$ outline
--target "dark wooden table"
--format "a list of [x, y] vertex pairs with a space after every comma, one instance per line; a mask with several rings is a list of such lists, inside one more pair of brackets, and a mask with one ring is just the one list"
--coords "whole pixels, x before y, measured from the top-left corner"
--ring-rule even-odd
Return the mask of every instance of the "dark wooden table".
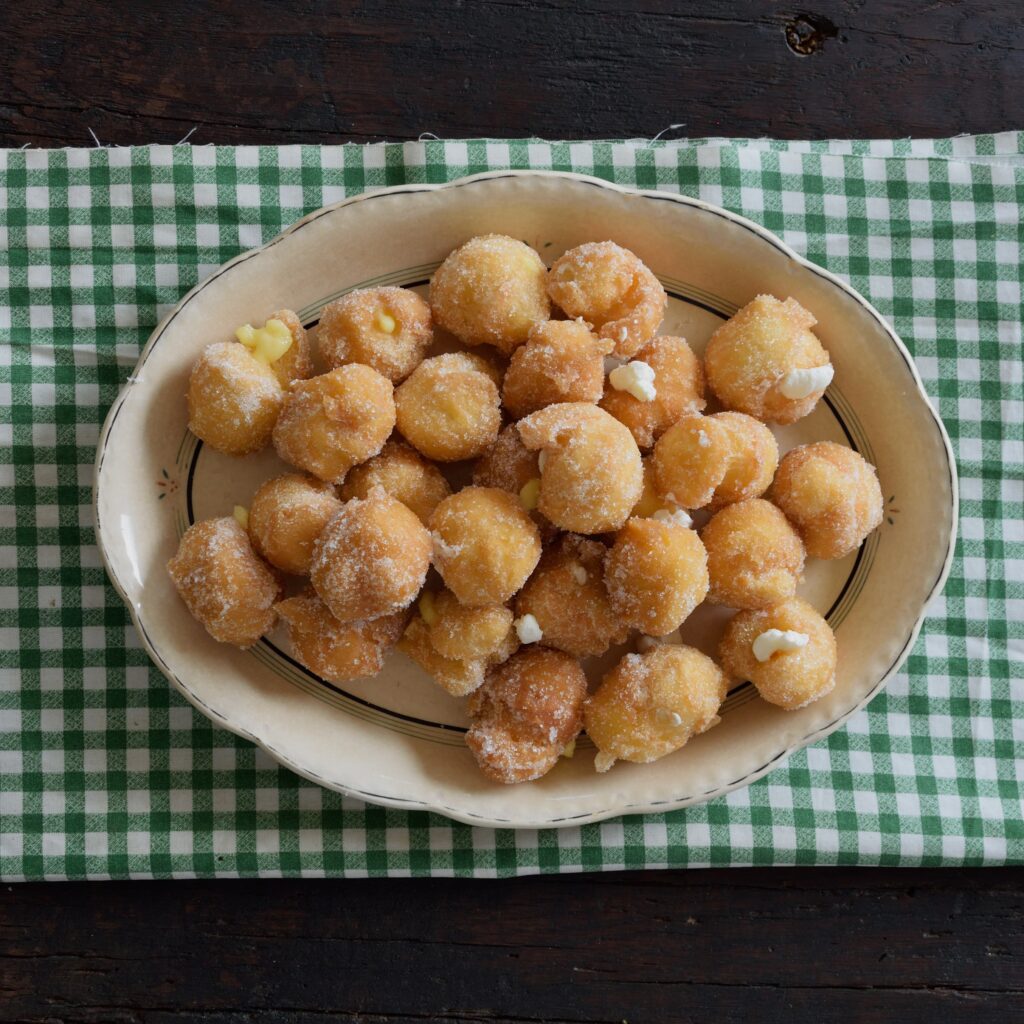
[[[509, 881], [196, 882], [26, 885], [4, 888], [0, 908], [0, 1021], [262, 1024], [352, 1021], [748, 1022], [982, 1022], [1024, 1022], [1024, 870], [808, 870], [618, 873]], [[49, 2], [0, 7], [0, 146], [59, 146], [177, 141], [191, 131], [192, 142], [330, 142], [414, 138], [424, 131], [453, 137], [539, 135], [550, 138], [648, 136], [681, 121], [687, 133], [796, 137], [938, 135], [1021, 127], [1024, 91], [1024, 13], [1018, 0], [920, 3], [909, 0], [821, 0], [809, 8], [752, 0], [669, 3], [664, 0], [479, 0], [353, 4], [326, 0], [130, 3]]]

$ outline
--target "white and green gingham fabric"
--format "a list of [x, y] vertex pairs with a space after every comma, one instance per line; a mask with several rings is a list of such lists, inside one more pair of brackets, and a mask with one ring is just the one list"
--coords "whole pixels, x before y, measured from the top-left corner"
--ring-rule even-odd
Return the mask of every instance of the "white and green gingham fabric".
[[[1024, 202], [1024, 132], [934, 141], [802, 142], [699, 140], [664, 142], [435, 141], [355, 147], [165, 147], [0, 151], [0, 874], [4, 879], [292, 875], [496, 875], [640, 867], [815, 864], [988, 865], [1024, 862], [1024, 416], [1021, 288]], [[909, 346], [958, 453], [962, 519], [952, 574], [905, 666], [864, 712], [748, 788], [696, 808], [554, 831], [491, 831], [425, 813], [379, 809], [323, 790], [279, 767], [265, 753], [209, 723], [172, 690], [149, 660], [99, 562], [90, 509], [94, 452], [103, 418], [154, 325], [181, 296], [222, 262], [265, 241], [306, 212], [363, 190], [511, 167], [573, 170], [631, 185], [699, 196], [763, 223], [804, 255], [850, 281], [886, 315]]]

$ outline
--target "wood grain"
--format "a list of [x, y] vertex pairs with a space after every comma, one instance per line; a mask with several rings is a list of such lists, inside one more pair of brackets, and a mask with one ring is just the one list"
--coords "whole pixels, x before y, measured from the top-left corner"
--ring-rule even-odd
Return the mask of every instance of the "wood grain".
[[890, 1022], [931, 1021], [999, 1024], [1024, 1019], [1024, 870], [886, 872], [814, 868], [810, 870], [675, 872], [550, 877], [504, 881], [189, 882], [41, 885], [16, 886], [4, 892], [0, 928], [0, 1017], [7, 1022], [249, 1022], [466, 1020], [604, 1022], [670, 1020], [792, 1024], [796, 1021]]
[[706, 0], [702, 4], [649, 0], [399, 0], [359, 3], [324, 0], [254, 0], [244, 3], [167, 0], [158, 4], [43, 1], [6, 5], [0, 61], [0, 145], [91, 144], [90, 129], [105, 145], [177, 141], [195, 127], [192, 142], [331, 142], [414, 138], [424, 131], [454, 137], [538, 135], [549, 138], [650, 136], [679, 121], [687, 134], [862, 137], [987, 131], [1018, 126], [1024, 83], [1024, 24], [1018, 0], [912, 3], [901, 0], [821, 0], [808, 9], [760, 0]]

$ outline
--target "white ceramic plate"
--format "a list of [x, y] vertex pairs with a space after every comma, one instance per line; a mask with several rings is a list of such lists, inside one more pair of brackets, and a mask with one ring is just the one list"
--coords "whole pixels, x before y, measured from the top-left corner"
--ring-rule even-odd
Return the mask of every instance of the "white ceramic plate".
[[[803, 260], [762, 227], [715, 207], [672, 194], [632, 191], [584, 176], [541, 172], [498, 172], [439, 186], [412, 185], [370, 193], [312, 213], [261, 249], [240, 255], [191, 291], [154, 332], [130, 381], [109, 413], [98, 450], [95, 503], [99, 542], [112, 580], [127, 602], [150, 655], [172, 683], [214, 722], [259, 744], [290, 769], [327, 787], [390, 806], [434, 810], [465, 822], [498, 826], [555, 826], [698, 803], [755, 780], [798, 748], [829, 734], [874, 696], [903, 661], [917, 635], [928, 600], [942, 588], [952, 556], [957, 516], [955, 469], [947, 435], [927, 399], [909, 353], [877, 312], [842, 281]], [[593, 747], [583, 738], [576, 754], [538, 782], [508, 788], [483, 779], [463, 743], [463, 704], [447, 696], [401, 654], [393, 653], [380, 677], [341, 686], [326, 684], [294, 662], [278, 634], [245, 651], [215, 643], [185, 610], [164, 570], [186, 525], [247, 503], [257, 484], [283, 467], [271, 451], [238, 460], [212, 453], [187, 431], [184, 396], [190, 366], [203, 347], [285, 305], [314, 325], [324, 304], [353, 288], [384, 284], [424, 288], [439, 261], [466, 238], [486, 232], [506, 233], [532, 243], [548, 262], [579, 242], [610, 238], [635, 251], [661, 278], [672, 299], [662, 333], [683, 334], [699, 353], [716, 325], [759, 292], [795, 297], [819, 318], [818, 332], [836, 367], [835, 382], [813, 415], [777, 433], [782, 449], [825, 438], [854, 447], [878, 467], [887, 518], [856, 555], [837, 562], [810, 562], [802, 594], [828, 616], [839, 638], [838, 683], [829, 697], [791, 714], [763, 703], [748, 684], [730, 693], [721, 725], [653, 765], [618, 764], [606, 775], [593, 772]], [[701, 608], [684, 627], [684, 638], [713, 651], [724, 613]]]

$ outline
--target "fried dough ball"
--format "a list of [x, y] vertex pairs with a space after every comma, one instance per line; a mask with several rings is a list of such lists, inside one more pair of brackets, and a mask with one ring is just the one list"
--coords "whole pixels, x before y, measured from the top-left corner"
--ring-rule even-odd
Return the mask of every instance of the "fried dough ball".
[[341, 489], [341, 499], [366, 498], [374, 486], [379, 486], [414, 512], [425, 526], [437, 505], [451, 493], [451, 488], [441, 472], [411, 447], [399, 441], [389, 441], [379, 454], [349, 472]]
[[463, 697], [478, 689], [483, 684], [488, 668], [506, 661], [518, 647], [518, 641], [514, 630], [509, 630], [502, 644], [491, 655], [461, 659], [446, 657], [437, 651], [431, 640], [431, 628], [421, 615], [416, 615], [411, 620], [397, 646], [431, 676], [438, 685], [452, 696]]
[[195, 523], [183, 534], [176, 554], [167, 564], [167, 570], [179, 594], [192, 614], [215, 640], [244, 648], [250, 646], [275, 625], [276, 617], [273, 607], [281, 592], [279, 580], [253, 551], [247, 533], [233, 517], [224, 517]]
[[241, 456], [261, 450], [268, 444], [285, 400], [285, 392], [273, 370], [253, 357], [245, 347], [235, 342], [220, 342], [208, 346], [199, 356], [192, 368], [187, 395], [190, 430], [202, 441], [223, 454]]
[[567, 251], [553, 264], [548, 279], [548, 295], [571, 318], [581, 318], [591, 324], [600, 337], [613, 341], [615, 356], [631, 358], [653, 337], [663, 318], [667, 304], [667, 295], [655, 276], [635, 254], [610, 241], [585, 243]]
[[707, 597], [711, 602], [742, 609], [766, 608], [792, 597], [803, 575], [805, 555], [803, 543], [784, 515], [771, 503], [762, 499], [753, 499], [726, 506], [712, 517], [699, 534], [707, 552], [710, 586]]
[[294, 380], [306, 379], [313, 375], [313, 364], [311, 346], [305, 329], [296, 313], [288, 309], [283, 309], [275, 312], [268, 318], [267, 325], [276, 320], [283, 324], [291, 335], [292, 342], [282, 355], [269, 364], [283, 387], [288, 388]]
[[729, 469], [732, 452], [733, 437], [724, 424], [712, 417], [699, 416], [686, 416], [668, 429], [656, 443], [651, 458], [655, 489], [658, 495], [686, 509], [699, 509], [710, 503]]
[[537, 528], [515, 497], [500, 489], [469, 486], [439, 503], [430, 521], [435, 566], [449, 588], [461, 603], [473, 607], [504, 604], [522, 587], [539, 560], [541, 545]]
[[322, 311], [317, 334], [321, 353], [331, 369], [351, 362], [368, 365], [396, 384], [408, 377], [422, 360], [433, 339], [430, 307], [418, 294], [396, 286], [356, 290], [329, 304]]
[[360, 678], [372, 677], [382, 671], [385, 653], [397, 642], [403, 631], [409, 614], [405, 609], [368, 621], [341, 623], [314, 592], [310, 589], [301, 595], [286, 599], [275, 606], [277, 612], [287, 625], [289, 640], [294, 657], [311, 671], [328, 682], [340, 683]]
[[422, 454], [438, 461], [449, 462], [478, 457], [496, 438], [501, 426], [500, 400], [497, 387], [490, 376], [471, 362], [464, 353], [449, 353], [424, 360], [395, 392], [398, 431]]
[[598, 749], [594, 767], [600, 772], [607, 771], [617, 759], [639, 763], [652, 762], [682, 747], [692, 738], [718, 723], [718, 712], [727, 692], [727, 678], [715, 662], [695, 648], [662, 643], [643, 654], [628, 654], [607, 674], [584, 708], [585, 730]]
[[576, 657], [585, 657], [604, 653], [610, 645], [623, 642], [628, 634], [628, 626], [620, 621], [612, 609], [603, 582], [603, 562], [607, 549], [599, 541], [567, 534], [544, 553], [535, 571], [515, 599], [516, 616], [533, 615], [542, 631], [541, 645], [562, 650]]
[[491, 234], [473, 238], [449, 254], [435, 273], [430, 285], [430, 304], [435, 321], [468, 346], [490, 344], [507, 356], [526, 341], [529, 330], [535, 323], [550, 319], [550, 304], [546, 290], [547, 270], [539, 255], [525, 243], [503, 235]]
[[[835, 636], [824, 618], [808, 603], [798, 598], [792, 598], [768, 609], [740, 611], [728, 624], [720, 643], [719, 652], [723, 667], [733, 678], [751, 681], [764, 700], [788, 710], [796, 710], [826, 695], [834, 688], [837, 657]], [[759, 651], [767, 660], [760, 660], [755, 652], [767, 641], [767, 650]], [[779, 648], [770, 654], [771, 647]]]
[[514, 352], [504, 379], [502, 402], [515, 420], [548, 405], [565, 402], [599, 402], [604, 384], [604, 356], [611, 352], [612, 345], [608, 340], [596, 338], [582, 321], [546, 321], [534, 325], [530, 330], [527, 341]]
[[701, 412], [705, 408], [703, 366], [683, 338], [660, 335], [654, 338], [636, 353], [635, 359], [648, 365], [654, 372], [655, 397], [649, 401], [640, 400], [628, 391], [618, 390], [608, 381], [600, 406], [629, 428], [640, 449], [649, 449], [662, 434], [683, 416]]
[[398, 611], [411, 603], [422, 588], [430, 565], [431, 551], [430, 534], [412, 511], [380, 488], [373, 488], [366, 499], [351, 499], [327, 525], [315, 543], [311, 571], [311, 583], [331, 612], [342, 622], [374, 619]]
[[348, 470], [379, 452], [395, 426], [396, 416], [392, 383], [368, 366], [349, 364], [308, 380], [295, 382], [286, 397], [285, 404], [273, 433], [274, 446], [282, 459], [328, 482], [341, 483]]
[[451, 591], [443, 590], [433, 598], [433, 621], [430, 625], [430, 641], [435, 650], [444, 657], [459, 660], [491, 657], [500, 651], [509, 641], [509, 634], [513, 627], [513, 614], [505, 605], [470, 607], [461, 604]]
[[[811, 330], [817, 320], [792, 297], [783, 302], [770, 295], [759, 295], [714, 332], [705, 351], [705, 368], [709, 385], [724, 406], [761, 419], [788, 425], [809, 414], [820, 399], [831, 380], [831, 367], [828, 353]], [[800, 371], [819, 370], [814, 375]]]
[[587, 691], [586, 679], [577, 661], [563, 653], [533, 646], [521, 650], [489, 674], [485, 683], [470, 699], [469, 708], [472, 723], [466, 737], [467, 745], [488, 779], [507, 784], [529, 781], [543, 776], [554, 766], [564, 748], [576, 738], [582, 728], [582, 710]]
[[257, 553], [277, 568], [289, 573], [304, 575], [309, 572], [314, 542], [330, 519], [340, 511], [342, 506], [330, 484], [301, 474], [286, 474], [263, 483], [255, 494], [248, 512], [248, 529], [250, 538]]
[[640, 452], [628, 429], [603, 410], [587, 403], [565, 403], [548, 406], [524, 418], [517, 425], [522, 442], [531, 450], [543, 450], [538, 510], [560, 529], [585, 534], [593, 534], [619, 529], [642, 494], [643, 474]]
[[605, 584], [612, 607], [624, 624], [634, 627], [651, 636], [663, 636], [678, 628], [707, 595], [709, 584], [706, 552], [697, 533], [676, 523], [651, 519], [630, 519], [619, 533], [605, 560]]
[[769, 496], [794, 525], [801, 536], [810, 556], [825, 559], [841, 558], [858, 548], [868, 535], [881, 524], [883, 513], [883, 498], [875, 467], [849, 448], [830, 442], [819, 442], [792, 449], [782, 458]]
[[501, 431], [495, 441], [482, 455], [474, 465], [473, 474], [473, 484], [484, 487], [496, 487], [516, 495], [532, 480], [539, 480], [540, 474], [538, 452], [528, 450], [521, 440], [516, 424], [510, 424]]
[[708, 417], [726, 428], [730, 441], [730, 455], [725, 475], [715, 490], [711, 503], [711, 508], [718, 508], [728, 504], [761, 496], [769, 488], [779, 462], [778, 444], [770, 429], [758, 420], [739, 412], [721, 412]]

